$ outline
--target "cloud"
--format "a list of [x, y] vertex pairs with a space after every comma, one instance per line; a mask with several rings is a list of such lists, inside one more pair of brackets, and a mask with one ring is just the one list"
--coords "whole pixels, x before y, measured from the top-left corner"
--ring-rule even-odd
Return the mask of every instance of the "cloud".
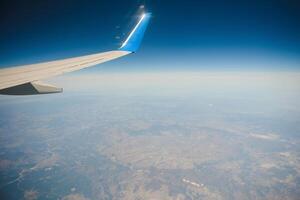
[[87, 200], [89, 199], [80, 194], [70, 194], [68, 195], [63, 197], [62, 200]]
[[27, 200], [34, 200], [38, 199], [38, 192], [35, 190], [28, 190], [24, 192], [24, 199]]

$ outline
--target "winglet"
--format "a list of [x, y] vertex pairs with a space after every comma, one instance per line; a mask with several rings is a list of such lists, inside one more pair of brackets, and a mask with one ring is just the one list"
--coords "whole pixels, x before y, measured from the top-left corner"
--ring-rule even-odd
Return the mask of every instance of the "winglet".
[[119, 50], [132, 52], [136, 52], [138, 49], [142, 40], [146, 29], [150, 20], [151, 14], [152, 13], [143, 13], [139, 21], [132, 31], [129, 35], [128, 37], [119, 49]]

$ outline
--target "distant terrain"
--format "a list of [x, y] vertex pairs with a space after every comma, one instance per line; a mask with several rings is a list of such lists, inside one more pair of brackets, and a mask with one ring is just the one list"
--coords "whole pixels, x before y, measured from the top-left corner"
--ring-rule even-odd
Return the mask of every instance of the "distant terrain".
[[267, 199], [300, 199], [300, 73], [231, 73], [226, 73], [122, 74], [85, 75], [65, 76], [51, 81], [61, 85], [69, 92], [53, 95], [20, 97], [0, 96], [0, 199], [59, 199], [63, 200], [132, 199], [210, 199], [214, 200]]

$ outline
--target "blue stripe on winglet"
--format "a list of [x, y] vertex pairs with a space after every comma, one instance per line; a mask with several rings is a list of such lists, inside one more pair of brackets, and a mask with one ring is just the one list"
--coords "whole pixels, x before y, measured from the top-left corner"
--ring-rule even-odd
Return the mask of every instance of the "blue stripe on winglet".
[[132, 31], [128, 37], [119, 49], [120, 50], [125, 51], [136, 52], [138, 49], [140, 45], [144, 35], [146, 29], [150, 20], [151, 14], [152, 13], [147, 13], [143, 14], [138, 23]]

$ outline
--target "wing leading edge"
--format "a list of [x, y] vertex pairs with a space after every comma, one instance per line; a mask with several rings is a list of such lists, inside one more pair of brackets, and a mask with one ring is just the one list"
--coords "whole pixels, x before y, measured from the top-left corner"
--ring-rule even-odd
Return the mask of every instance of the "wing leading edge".
[[147, 13], [142, 15], [139, 21], [121, 47], [117, 50], [77, 57], [41, 63], [36, 64], [12, 67], [8, 68], [0, 69], [0, 94], [15, 95], [23, 95], [44, 94], [62, 92], [62, 89], [57, 87], [41, 83], [40, 80], [48, 78], [66, 73], [75, 71], [96, 65], [112, 60], [119, 58], [132, 53], [136, 52], [141, 43], [144, 34], [150, 19], [151, 13]]

